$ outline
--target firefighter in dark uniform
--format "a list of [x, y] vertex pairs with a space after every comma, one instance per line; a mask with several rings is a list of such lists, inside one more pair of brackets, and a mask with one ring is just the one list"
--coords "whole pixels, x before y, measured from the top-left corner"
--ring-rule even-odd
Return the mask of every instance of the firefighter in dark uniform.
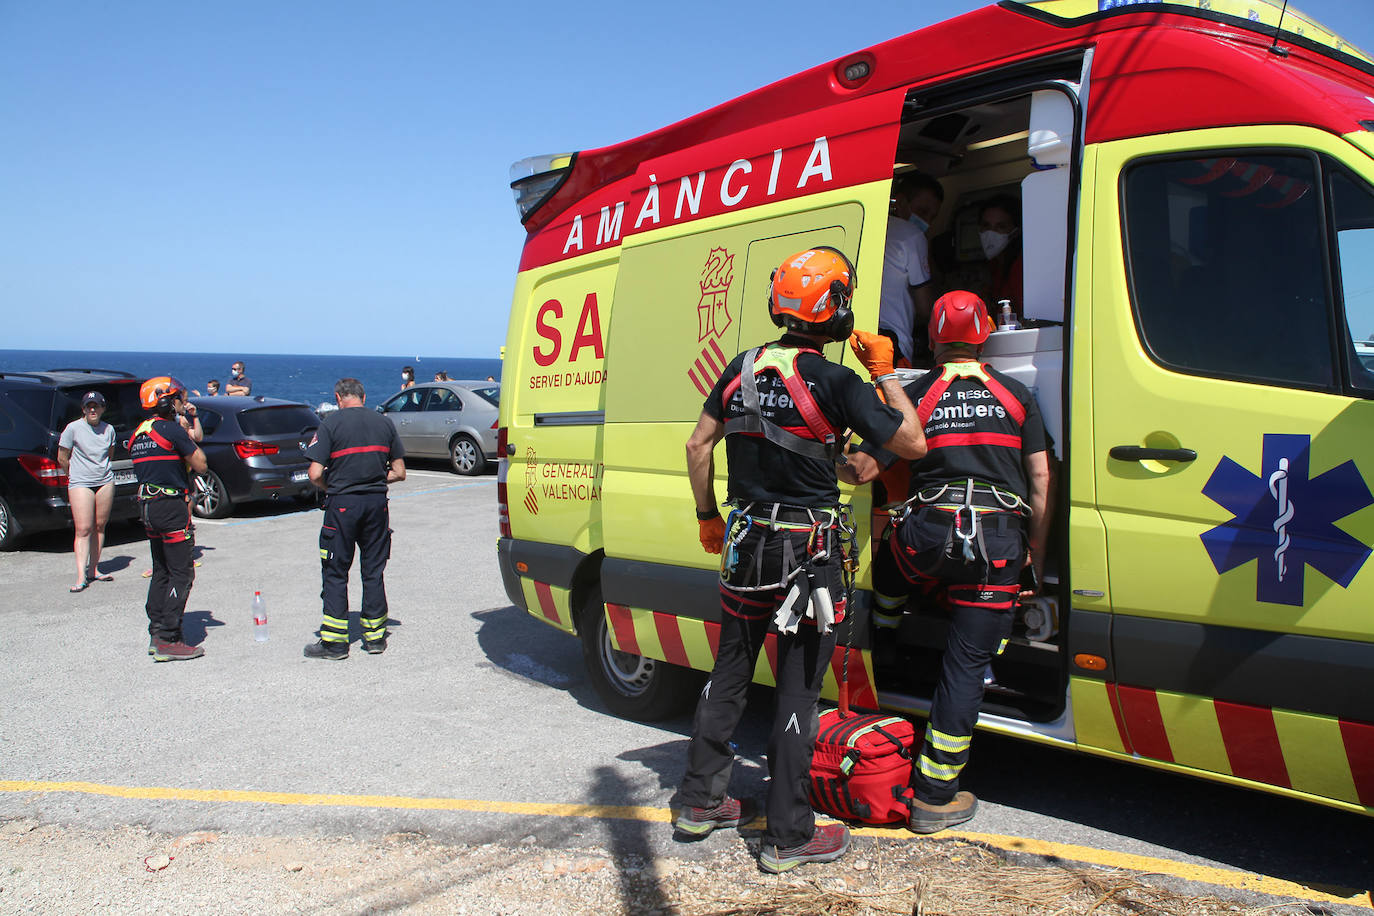
[[[697, 707], [675, 827], [682, 838], [703, 837], [717, 827], [737, 826], [754, 818], [755, 805], [726, 795], [734, 756], [730, 739], [744, 709], [746, 691], [767, 633], [776, 633], [776, 706], [768, 753], [771, 780], [759, 866], [774, 874], [804, 863], [836, 860], [848, 848], [849, 832], [843, 824], [816, 825], [808, 799], [808, 778], [817, 726], [817, 697], [836, 642], [830, 626], [844, 616], [842, 523], [836, 474], [844, 433], [849, 428], [907, 458], [919, 457], [925, 450], [913, 407], [892, 372], [892, 343], [876, 334], [862, 335], [872, 348], [855, 347], [889, 399], [886, 405], [854, 371], [824, 359], [822, 345], [850, 337], [855, 270], [844, 255], [832, 248], [814, 248], [787, 258], [771, 277], [769, 314], [785, 332], [779, 340], [735, 356], [711, 392], [685, 449], [703, 550], [723, 555], [720, 575], [721, 627], [715, 666]], [[714, 490], [714, 445], [726, 438], [730, 514], [728, 523], [721, 517]]]
[[202, 474], [207, 469], [206, 458], [178, 420], [187, 411], [186, 386], [169, 376], [148, 379], [140, 388], [140, 404], [153, 414], [136, 428], [128, 447], [137, 478], [140, 513], [149, 540], [152, 566], [145, 608], [149, 621], [149, 652], [157, 662], [194, 659], [203, 656], [203, 648], [186, 645], [182, 632], [182, 619], [194, 576], [194, 532], [192, 523], [188, 469]]
[[343, 378], [334, 387], [339, 410], [326, 414], [305, 453], [310, 459], [309, 478], [316, 486], [325, 491], [324, 516], [319, 540], [322, 574], [323, 621], [319, 631], [320, 640], [304, 648], [306, 658], [345, 659], [349, 653], [347, 580], [356, 548], [361, 556], [363, 650], [378, 655], [386, 650], [388, 610], [383, 577], [391, 546], [387, 485], [405, 479], [404, 451], [392, 422], [365, 407], [365, 387], [355, 378]]
[[[1046, 432], [1034, 397], [1021, 383], [977, 360], [992, 325], [984, 302], [971, 292], [953, 291], [937, 300], [928, 326], [937, 366], [905, 388], [916, 407], [929, 451], [912, 469], [912, 491], [874, 565], [875, 625], [895, 630], [913, 586], [932, 599], [945, 600], [952, 618], [921, 752], [912, 767], [909, 828], [918, 833], [932, 833], [971, 819], [978, 803], [972, 793], [959, 790], [959, 775], [966, 763], [985, 684], [983, 674], [1010, 634], [1023, 570], [1029, 556], [1038, 583], [1043, 564], [1049, 521], [1047, 510], [1049, 479]], [[865, 457], [855, 456], [854, 466], [861, 481], [878, 473]]]

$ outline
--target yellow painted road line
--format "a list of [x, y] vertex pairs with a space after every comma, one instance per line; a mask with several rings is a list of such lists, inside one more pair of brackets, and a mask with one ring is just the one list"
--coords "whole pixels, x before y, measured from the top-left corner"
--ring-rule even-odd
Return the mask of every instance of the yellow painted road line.
[[0, 780], [0, 793], [76, 793], [135, 799], [313, 806], [462, 811], [540, 816], [579, 817], [669, 822], [669, 810], [649, 807], [511, 802], [440, 798], [418, 798], [398, 796], [315, 794], [239, 790], [208, 790], [162, 787], [119, 786], [75, 781], [63, 782], [16, 780]]
[[[400, 796], [324, 794], [107, 785], [80, 781], [0, 780], [0, 793], [73, 793], [131, 799], [306, 806], [454, 811], [535, 816], [577, 817], [669, 823], [673, 814], [669, 809], [653, 807], [492, 801], [476, 799], [420, 798]], [[1374, 891], [1331, 887], [1321, 889], [1266, 876], [1082, 846], [1017, 837], [951, 830], [938, 834], [937, 839], [959, 839], [1003, 850], [1148, 874], [1157, 874], [1226, 888], [1325, 903], [1337, 903], [1374, 910]], [[864, 827], [851, 830], [855, 835], [909, 841], [917, 839], [904, 829]]]

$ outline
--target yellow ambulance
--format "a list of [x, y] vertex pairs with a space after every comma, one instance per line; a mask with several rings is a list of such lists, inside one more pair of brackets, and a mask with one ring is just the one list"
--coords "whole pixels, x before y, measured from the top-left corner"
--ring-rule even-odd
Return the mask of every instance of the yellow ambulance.
[[[682, 449], [708, 391], [734, 354], [777, 335], [764, 308], [769, 271], [789, 252], [831, 244], [855, 258], [857, 326], [876, 327], [892, 178], [916, 168], [942, 182], [945, 204], [929, 235], [938, 284], [976, 290], [990, 281], [978, 234], [980, 206], [1008, 194], [1019, 206], [1018, 329], [993, 333], [984, 357], [1033, 389], [1056, 445], [1055, 526], [1042, 596], [1024, 605], [981, 712], [982, 729], [1374, 814], [1374, 508], [1374, 61], [1309, 18], [1269, 0], [1009, 0], [803, 72], [646, 136], [601, 149], [523, 160], [511, 172], [526, 235], [510, 316], [500, 412], [500, 568], [511, 601], [581, 640], [592, 679], [613, 713], [651, 719], [683, 710], [712, 664], [720, 614], [714, 558], [700, 550]], [[945, 624], [938, 614], [912, 608], [899, 631], [898, 664], [874, 666], [866, 563], [860, 573], [848, 674], [854, 704], [920, 715], [929, 706]], [[869, 553], [871, 487], [848, 490]], [[772, 683], [771, 653], [762, 653], [755, 679]], [[839, 650], [824, 694], [834, 697], [844, 649]], [[827, 357], [855, 364], [841, 343]]]

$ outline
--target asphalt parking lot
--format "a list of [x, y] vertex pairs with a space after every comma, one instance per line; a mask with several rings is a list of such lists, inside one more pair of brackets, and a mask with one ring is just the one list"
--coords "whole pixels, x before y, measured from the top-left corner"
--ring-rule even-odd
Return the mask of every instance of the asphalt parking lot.
[[[495, 566], [495, 477], [459, 478], [436, 466], [416, 468], [392, 493], [393, 553], [387, 578], [393, 625], [387, 653], [368, 656], [356, 645], [346, 662], [315, 661], [300, 655], [320, 621], [317, 511], [266, 506], [223, 521], [196, 523], [202, 562], [188, 606], [185, 635], [206, 649], [204, 659], [156, 665], [146, 653], [146, 543], [137, 529], [113, 528], [101, 568], [116, 578], [72, 595], [70, 541], [60, 534], [0, 555], [0, 623], [6, 635], [0, 686], [7, 698], [0, 735], [0, 820], [15, 817], [98, 828], [135, 824], [174, 836], [205, 829], [253, 834], [375, 837], [410, 831], [455, 843], [516, 842], [529, 837], [550, 848], [589, 846], [682, 858], [710, 858], [730, 836], [690, 845], [672, 843], [668, 809], [681, 773], [690, 721], [685, 717], [650, 726], [608, 716], [585, 677], [578, 643], [509, 605]], [[1374, 825], [1364, 818], [1277, 798], [989, 737], [980, 740], [968, 773], [985, 806], [970, 831], [1052, 857], [1098, 849], [1105, 864], [1153, 862], [1271, 879], [1316, 893], [1368, 890], [1374, 870]], [[738, 738], [743, 752], [734, 789], [761, 797], [764, 791], [765, 715], [749, 715]], [[254, 642], [249, 608], [255, 589], [268, 601], [270, 640]], [[897, 829], [869, 833], [890, 842], [910, 842], [911, 835]], [[351, 590], [354, 625], [359, 594], [356, 565]]]

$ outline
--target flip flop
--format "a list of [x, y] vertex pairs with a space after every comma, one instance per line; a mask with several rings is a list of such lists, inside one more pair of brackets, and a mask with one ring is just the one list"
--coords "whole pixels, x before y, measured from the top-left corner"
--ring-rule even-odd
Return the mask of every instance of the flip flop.
[[113, 576], [109, 574], [104, 574], [102, 575], [98, 574], [87, 579], [87, 584], [89, 584], [96, 581], [107, 582], [113, 581]]
[[79, 584], [71, 586], [69, 590], [70, 593], [76, 593], [84, 591], [88, 586], [89, 583], [84, 582]]
[[152, 574], [152, 569], [150, 568], [143, 571], [141, 575], [144, 578], [150, 578]]

